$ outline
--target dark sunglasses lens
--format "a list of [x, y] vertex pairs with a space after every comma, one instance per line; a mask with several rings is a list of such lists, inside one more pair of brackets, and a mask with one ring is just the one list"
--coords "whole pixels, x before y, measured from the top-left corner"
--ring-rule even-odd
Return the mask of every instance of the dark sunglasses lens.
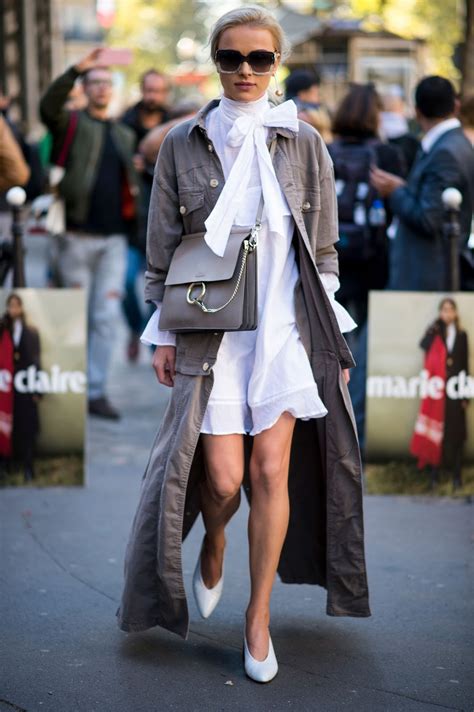
[[232, 50], [218, 50], [216, 53], [216, 60], [219, 64], [222, 70], [228, 72], [233, 72], [237, 71], [239, 67], [243, 60], [243, 57], [240, 52]]
[[254, 51], [249, 54], [248, 59], [250, 65], [254, 71], [262, 73], [270, 71], [271, 68], [274, 63], [275, 59], [273, 52], [265, 51]]

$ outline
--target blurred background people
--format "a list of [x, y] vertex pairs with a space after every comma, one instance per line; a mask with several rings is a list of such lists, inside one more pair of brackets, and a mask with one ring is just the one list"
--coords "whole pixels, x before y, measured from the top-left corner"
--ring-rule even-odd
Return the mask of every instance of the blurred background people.
[[11, 222], [12, 221], [11, 212], [6, 200], [6, 192], [12, 187], [17, 186], [25, 186], [29, 179], [31, 172], [22, 152], [11, 130], [4, 117], [0, 113], [0, 243], [10, 238]]
[[[462, 250], [461, 259], [461, 284], [463, 289], [467, 291], [474, 291], [474, 199], [472, 204], [473, 212], [470, 235], [467, 243]], [[474, 148], [474, 92], [461, 99], [459, 116], [465, 136]]]
[[137, 142], [137, 146], [150, 130], [167, 121], [169, 117], [169, 108], [168, 103], [170, 86], [169, 85], [169, 79], [162, 73], [156, 69], [152, 68], [143, 73], [140, 80], [141, 99], [127, 110], [122, 116], [121, 121], [130, 127], [135, 133]]
[[[118, 419], [119, 413], [111, 404], [106, 394], [106, 383], [111, 353], [117, 332], [115, 323], [119, 313], [125, 277], [127, 252], [127, 238], [137, 231], [139, 186], [133, 159], [137, 140], [130, 128], [109, 118], [108, 109], [112, 96], [112, 76], [108, 68], [100, 65], [101, 50], [94, 50], [54, 81], [42, 98], [40, 108], [42, 119], [53, 135], [53, 156], [58, 154], [67, 140], [70, 145], [65, 168], [65, 175], [59, 186], [59, 192], [65, 201], [66, 215], [66, 234], [59, 239], [57, 269], [63, 287], [85, 287], [88, 295], [88, 381], [89, 413], [105, 418]], [[87, 109], [79, 112], [69, 112], [64, 106], [77, 77], [82, 77], [83, 89], [88, 101]]]
[[370, 183], [370, 169], [375, 165], [399, 176], [404, 175], [404, 164], [399, 150], [383, 142], [379, 137], [381, 104], [380, 98], [373, 85], [353, 85], [341, 102], [336, 111], [332, 127], [335, 139], [328, 147], [334, 165], [338, 206], [340, 240], [337, 244], [341, 275], [341, 287], [337, 297], [351, 313], [361, 328], [367, 317], [367, 302], [369, 289], [384, 289], [388, 279], [388, 250], [387, 229], [391, 221], [390, 206]]
[[[467, 437], [466, 410], [470, 399], [461, 397], [459, 380], [457, 386], [444, 392], [440, 398], [425, 397], [421, 403], [409, 451], [418, 459], [419, 469], [430, 466], [433, 487], [438, 481], [440, 466], [448, 469], [453, 475], [453, 490], [462, 486], [462, 468], [463, 450]], [[456, 302], [451, 298], [445, 298], [440, 302], [438, 318], [428, 329], [420, 343], [420, 347], [425, 352], [424, 367], [430, 378], [437, 376], [444, 382], [456, 377], [465, 379], [469, 372], [469, 351], [467, 334], [461, 327]]]
[[[0, 93], [0, 114], [8, 125], [18, 145], [29, 168], [30, 173], [27, 181], [23, 185], [29, 202], [40, 194], [44, 188], [46, 175], [42, 165], [38, 146], [36, 142], [26, 140], [24, 133], [18, 124], [11, 120], [10, 115], [10, 98]], [[5, 204], [0, 198], [0, 205], [4, 208]]]
[[0, 115], [0, 193], [4, 193], [10, 188], [16, 185], [23, 186], [28, 182], [30, 175], [30, 169], [14, 136], [4, 117]]
[[464, 133], [466, 137], [474, 147], [474, 92], [461, 99], [459, 117]]
[[388, 244], [387, 231], [392, 219], [390, 206], [370, 184], [370, 174], [371, 166], [377, 165], [398, 175], [404, 175], [404, 163], [398, 149], [382, 142], [379, 136], [381, 104], [380, 98], [372, 85], [353, 85], [341, 102], [336, 111], [332, 126], [335, 139], [328, 147], [334, 166], [337, 193], [340, 241], [336, 244], [339, 254], [340, 276], [341, 287], [338, 293], [339, 300], [348, 310], [358, 324], [356, 331], [346, 337], [353, 351], [357, 365], [352, 374], [349, 384], [362, 453], [365, 445], [365, 389], [367, 358], [367, 330], [368, 294], [370, 289], [384, 289], [388, 279]]
[[[34, 479], [34, 460], [37, 437], [39, 433], [38, 394], [27, 387], [23, 391], [14, 386], [15, 375], [20, 371], [25, 371], [32, 366], [40, 370], [40, 341], [38, 331], [27, 323], [22, 301], [18, 294], [13, 293], [7, 298], [6, 311], [0, 320], [0, 371], [9, 373], [10, 389], [0, 389], [0, 455], [7, 464], [20, 465], [23, 469], [25, 483]], [[22, 378], [22, 384], [27, 386], [28, 380]]]
[[169, 96], [169, 80], [164, 74], [155, 69], [149, 69], [142, 76], [140, 81], [141, 99], [123, 114], [121, 121], [135, 133], [135, 148], [134, 165], [139, 175], [140, 185], [140, 195], [138, 221], [138, 227], [135, 240], [130, 241], [128, 248], [125, 290], [122, 306], [130, 332], [127, 350], [129, 360], [134, 361], [138, 358], [140, 345], [139, 337], [144, 327], [146, 319], [142, 304], [143, 299], [138, 297], [138, 278], [144, 272], [145, 264], [146, 238], [147, 217], [153, 178], [154, 162], [148, 161], [140, 149], [140, 143], [148, 133], [168, 120], [169, 116], [168, 100]]
[[415, 159], [418, 150], [420, 146], [420, 142], [411, 129], [408, 121], [406, 104], [404, 100], [403, 91], [401, 87], [397, 85], [392, 85], [381, 95], [383, 107], [381, 114], [381, 123], [380, 130], [381, 136], [391, 144], [399, 148], [405, 161], [406, 169], [407, 174], [410, 171]]
[[319, 75], [311, 71], [302, 69], [291, 72], [285, 81], [285, 99], [294, 101], [298, 110], [298, 117], [313, 126], [320, 134], [326, 143], [330, 142], [332, 137], [331, 132], [331, 120], [328, 112], [320, 100], [320, 79]]
[[472, 146], [464, 134], [459, 120], [455, 116], [455, 95], [454, 88], [450, 81], [440, 76], [429, 76], [420, 81], [416, 89], [415, 96], [417, 119], [423, 132], [422, 149], [418, 154], [407, 182], [398, 176], [379, 167], [372, 169], [371, 182], [383, 197], [389, 200], [390, 208], [400, 221], [390, 252], [390, 275], [389, 288], [401, 290], [441, 291], [449, 287], [449, 259], [443, 234], [443, 205], [441, 197], [443, 190], [448, 187], [458, 188], [463, 198], [460, 210], [460, 220], [461, 232], [459, 246], [459, 255], [465, 250], [470, 233], [474, 200], [474, 154]]
[[201, 103], [195, 100], [182, 100], [176, 104], [170, 112], [170, 119], [163, 124], [150, 131], [142, 140], [139, 145], [140, 152], [148, 163], [154, 166], [162, 143], [168, 132], [175, 126], [181, 122], [193, 117], [201, 107]]

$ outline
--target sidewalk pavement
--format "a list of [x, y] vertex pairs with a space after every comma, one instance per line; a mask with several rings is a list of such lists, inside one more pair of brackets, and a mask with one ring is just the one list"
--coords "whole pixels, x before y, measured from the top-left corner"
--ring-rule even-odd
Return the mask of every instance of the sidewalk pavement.
[[116, 360], [112, 381], [112, 400], [122, 408], [124, 417], [118, 424], [90, 419], [88, 433], [88, 484], [84, 489], [11, 489], [0, 492], [2, 557], [0, 628], [1, 653], [0, 712], [166, 712], [174, 710], [190, 712], [287, 710], [333, 712], [347, 709], [356, 712], [422, 712], [430, 710], [474, 710], [472, 544], [473, 506], [464, 500], [370, 496], [365, 498], [366, 541], [372, 617], [368, 619], [326, 617], [324, 589], [276, 583], [273, 598], [271, 632], [280, 666], [278, 677], [268, 685], [259, 685], [246, 678], [241, 667], [243, 618], [248, 592], [246, 528], [247, 506], [245, 501], [229, 526], [224, 595], [210, 620], [200, 620], [191, 592], [191, 579], [204, 529], [199, 521], [184, 544], [183, 560], [191, 617], [191, 632], [187, 642], [157, 627], [142, 634], [124, 634], [116, 627], [115, 614], [121, 591], [123, 554], [150, 447], [166, 404], [167, 392], [155, 382], [147, 351], [134, 367]]

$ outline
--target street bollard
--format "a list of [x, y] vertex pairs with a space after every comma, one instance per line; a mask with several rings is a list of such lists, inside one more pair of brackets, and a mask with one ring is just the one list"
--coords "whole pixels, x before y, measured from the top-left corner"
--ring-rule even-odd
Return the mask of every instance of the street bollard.
[[453, 292], [459, 291], [460, 287], [459, 253], [460, 247], [459, 241], [460, 237], [460, 208], [462, 201], [462, 194], [455, 188], [451, 187], [445, 189], [442, 194], [442, 200], [445, 211], [443, 226], [443, 230], [447, 245], [449, 245], [449, 262], [448, 289]]
[[23, 231], [21, 220], [21, 209], [26, 200], [26, 194], [22, 187], [14, 187], [9, 190], [6, 195], [7, 202], [11, 206], [13, 219], [11, 228], [12, 236], [13, 288], [24, 288], [26, 285], [25, 281], [24, 262]]

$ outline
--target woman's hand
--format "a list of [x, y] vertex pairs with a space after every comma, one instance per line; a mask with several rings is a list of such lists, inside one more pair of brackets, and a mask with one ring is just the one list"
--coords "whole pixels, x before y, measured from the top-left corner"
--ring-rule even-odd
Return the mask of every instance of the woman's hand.
[[161, 384], [170, 387], [174, 387], [176, 353], [176, 347], [172, 346], [158, 346], [154, 353], [152, 364], [158, 379]]
[[346, 384], [348, 384], [350, 380], [350, 369], [343, 369], [342, 373]]

